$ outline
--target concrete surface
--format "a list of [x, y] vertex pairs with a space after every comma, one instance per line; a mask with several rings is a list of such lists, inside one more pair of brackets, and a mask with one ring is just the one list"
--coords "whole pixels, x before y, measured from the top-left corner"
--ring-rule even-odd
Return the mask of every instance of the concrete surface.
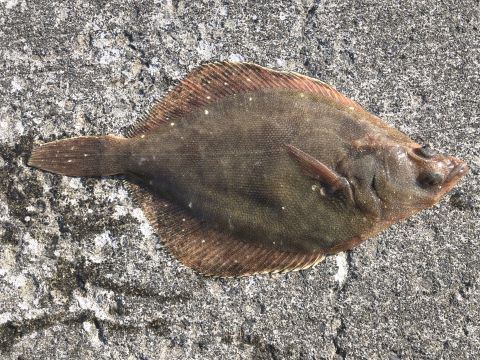
[[[479, 58], [479, 0], [451, 1], [426, 0], [407, 2], [385, 1], [283, 1], [122, 1], [0, 0], [0, 354], [2, 359], [478, 359], [480, 346], [480, 235]], [[221, 59], [243, 60], [315, 76], [333, 85], [388, 121], [421, 141], [465, 159], [471, 167], [470, 175], [442, 203], [392, 228], [349, 253], [331, 257], [312, 270], [283, 275], [224, 280], [203, 278], [169, 257], [121, 182], [110, 179], [73, 179], [40, 172], [25, 166], [32, 145], [63, 137], [85, 134], [122, 133], [160, 96], [199, 63]]]

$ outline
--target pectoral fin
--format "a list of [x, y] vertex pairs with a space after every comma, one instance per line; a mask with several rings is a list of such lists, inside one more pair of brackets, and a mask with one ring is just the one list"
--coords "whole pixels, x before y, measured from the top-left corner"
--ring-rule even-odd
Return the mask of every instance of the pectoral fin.
[[353, 193], [350, 184], [346, 178], [341, 176], [335, 171], [317, 159], [292, 145], [287, 145], [288, 152], [300, 165], [305, 172], [310, 176], [320, 181], [330, 193], [343, 192], [348, 201], [353, 202]]

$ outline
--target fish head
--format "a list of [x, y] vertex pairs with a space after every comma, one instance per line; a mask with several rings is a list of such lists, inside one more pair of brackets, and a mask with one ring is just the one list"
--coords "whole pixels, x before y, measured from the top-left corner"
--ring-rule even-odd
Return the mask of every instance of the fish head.
[[352, 187], [355, 205], [378, 218], [388, 221], [397, 221], [425, 208], [432, 206], [454, 187], [457, 183], [468, 171], [468, 167], [465, 162], [455, 157], [443, 155], [428, 146], [422, 146], [413, 142], [409, 143], [376, 142], [371, 146], [356, 149], [355, 160], [351, 162], [347, 177]]

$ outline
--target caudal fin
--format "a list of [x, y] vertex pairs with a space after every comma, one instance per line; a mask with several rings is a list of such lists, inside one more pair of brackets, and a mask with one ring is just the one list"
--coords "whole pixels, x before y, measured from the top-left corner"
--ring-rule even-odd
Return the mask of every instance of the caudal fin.
[[44, 170], [59, 174], [70, 176], [104, 176], [124, 173], [126, 160], [126, 146], [127, 139], [110, 135], [104, 136], [78, 137], [46, 143], [34, 149], [28, 163], [28, 165]]

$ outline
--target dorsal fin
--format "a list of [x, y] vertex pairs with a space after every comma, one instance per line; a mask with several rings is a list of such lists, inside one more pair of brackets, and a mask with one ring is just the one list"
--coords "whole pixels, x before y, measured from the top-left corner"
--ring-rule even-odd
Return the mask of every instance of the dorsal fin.
[[[217, 62], [203, 65], [194, 70], [164, 97], [154, 105], [145, 117], [128, 131], [127, 136], [134, 137], [148, 132], [165, 124], [174, 121], [178, 117], [197, 108], [219, 100], [223, 97], [244, 92], [251, 92], [268, 89], [290, 89], [308, 93], [313, 93], [335, 102], [343, 107], [373, 116], [365, 111], [359, 104], [343, 95], [332, 87], [318, 80], [293, 72], [285, 72], [272, 70], [255, 64], [247, 63]], [[379, 118], [378, 120], [381, 124], [376, 125], [387, 126]]]
[[292, 271], [306, 269], [318, 263], [324, 259], [324, 255], [318, 252], [312, 253], [290, 252], [259, 246], [249, 242], [244, 242], [227, 234], [220, 233], [210, 228], [190, 215], [189, 212], [157, 196], [137, 185], [132, 183], [127, 183], [133, 194], [135, 199], [142, 207], [147, 218], [163, 241], [170, 253], [183, 264], [205, 275], [223, 277], [229, 277], [244, 276], [263, 273], [271, 273]]

